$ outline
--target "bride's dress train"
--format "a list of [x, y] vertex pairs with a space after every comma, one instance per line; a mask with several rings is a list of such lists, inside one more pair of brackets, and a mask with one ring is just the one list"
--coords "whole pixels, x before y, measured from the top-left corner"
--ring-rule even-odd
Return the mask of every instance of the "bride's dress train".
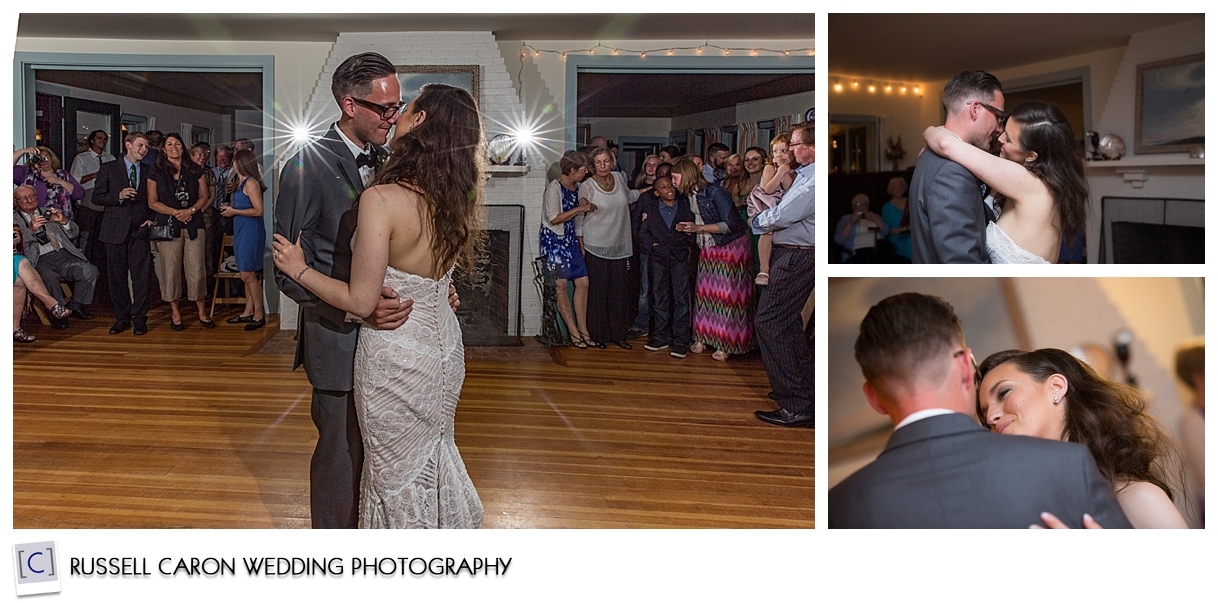
[[415, 301], [407, 323], [395, 330], [378, 330], [365, 326], [359, 336], [354, 369], [354, 396], [366, 453], [361, 482], [359, 528], [478, 528], [482, 521], [483, 507], [452, 437], [456, 408], [465, 375], [463, 341], [457, 320], [447, 301], [452, 273], [437, 281], [388, 267], [384, 284], [394, 289], [401, 298]]

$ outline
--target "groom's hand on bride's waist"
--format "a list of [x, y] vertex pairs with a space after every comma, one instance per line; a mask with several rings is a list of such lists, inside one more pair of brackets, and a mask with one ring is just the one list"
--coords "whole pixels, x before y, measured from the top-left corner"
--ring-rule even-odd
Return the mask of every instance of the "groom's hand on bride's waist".
[[413, 300], [400, 298], [396, 292], [390, 287], [384, 286], [381, 292], [381, 297], [374, 312], [370, 315], [364, 318], [364, 322], [378, 329], [392, 330], [400, 327], [407, 319], [413, 307]]
[[[400, 327], [408, 318], [413, 306], [413, 300], [400, 298], [394, 289], [383, 286], [376, 310], [369, 316], [364, 318], [364, 322], [378, 329], [391, 330]], [[453, 311], [457, 310], [461, 302], [454, 286], [450, 284], [448, 301]]]

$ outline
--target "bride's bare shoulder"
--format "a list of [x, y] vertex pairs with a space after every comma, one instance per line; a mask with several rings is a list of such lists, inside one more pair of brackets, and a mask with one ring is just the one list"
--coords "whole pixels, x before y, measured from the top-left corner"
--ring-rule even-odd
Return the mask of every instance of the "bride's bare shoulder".
[[1186, 522], [1165, 491], [1152, 483], [1143, 481], [1131, 481], [1122, 485], [1118, 484], [1117, 495], [1121, 507], [1135, 528], [1188, 528]]

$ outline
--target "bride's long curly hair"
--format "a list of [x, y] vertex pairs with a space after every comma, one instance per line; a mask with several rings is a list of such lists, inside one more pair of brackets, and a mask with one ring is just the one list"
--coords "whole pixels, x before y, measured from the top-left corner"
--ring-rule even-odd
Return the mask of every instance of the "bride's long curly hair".
[[423, 122], [392, 142], [390, 158], [378, 172], [376, 184], [397, 184], [414, 190], [423, 202], [423, 223], [431, 235], [435, 272], [441, 274], [455, 264], [461, 272], [472, 266], [482, 238], [485, 207], [483, 203], [485, 139], [477, 103], [465, 89], [441, 84], [427, 84], [414, 101], [414, 109], [427, 114]]
[[[1064, 376], [1068, 383], [1064, 399], [1066, 419], [1062, 440], [1084, 444], [1089, 450], [1103, 476], [1115, 486], [1123, 480], [1149, 482], [1161, 488], [1174, 500], [1177, 489], [1183, 487], [1179, 449], [1159, 422], [1148, 411], [1145, 395], [1137, 388], [1103, 378], [1084, 362], [1061, 349], [1040, 349], [1035, 351], [1007, 350], [990, 355], [978, 366], [978, 383], [993, 369], [1008, 362], [1041, 384], [1055, 373]], [[979, 387], [975, 413], [984, 427], [988, 425], [981, 407], [981, 393]]]
[[1018, 142], [1025, 150], [1037, 152], [1037, 158], [1025, 167], [1046, 185], [1055, 203], [1056, 219], [1062, 240], [1071, 241], [1084, 229], [1089, 202], [1089, 188], [1084, 172], [1082, 157], [1075, 140], [1073, 131], [1065, 115], [1058, 107], [1044, 101], [1027, 101], [1016, 106], [1007, 117], [1008, 121], [1014, 120], [1022, 126]]

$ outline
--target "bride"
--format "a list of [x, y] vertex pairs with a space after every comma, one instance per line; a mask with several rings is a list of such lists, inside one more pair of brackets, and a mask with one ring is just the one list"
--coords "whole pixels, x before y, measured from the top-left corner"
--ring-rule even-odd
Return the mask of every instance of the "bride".
[[374, 311], [383, 284], [397, 290], [400, 299], [415, 300], [408, 322], [394, 331], [380, 331], [366, 326], [361, 330], [356, 351], [354, 395], [365, 451], [359, 514], [359, 528], [474, 528], [480, 526], [484, 510], [452, 437], [456, 406], [465, 375], [463, 342], [454, 312], [447, 301], [453, 266], [470, 264], [483, 214], [483, 131], [476, 103], [468, 92], [448, 85], [427, 84], [399, 117], [389, 160], [378, 172], [376, 184], [360, 196], [350, 284], [327, 277], [306, 265], [301, 244], [275, 234], [273, 245], [276, 267], [325, 301], [360, 317]]
[[1009, 350], [990, 355], [978, 367], [980, 382], [976, 409], [978, 419], [996, 433], [1027, 436], [1081, 443], [1087, 446], [1101, 473], [1112, 485], [1122, 510], [1134, 528], [1188, 528], [1187, 524], [1173, 502], [1173, 493], [1167, 482], [1183, 483], [1174, 477], [1179, 473], [1170, 467], [1180, 458], [1176, 447], [1146, 408], [1144, 397], [1136, 388], [1102, 378], [1087, 365], [1066, 352], [1056, 349], [1042, 349], [1031, 352]]
[[1072, 242], [1085, 227], [1087, 204], [1089, 194], [1081, 157], [1077, 151], [1072, 129], [1061, 110], [1049, 103], [1033, 101], [1020, 104], [1007, 117], [1004, 131], [999, 138], [1001, 149], [997, 157], [963, 141], [955, 134], [943, 127], [930, 127], [923, 134], [929, 149], [963, 166], [995, 191], [997, 222], [987, 225], [986, 242], [992, 263], [1056, 263], [1063, 240]]

